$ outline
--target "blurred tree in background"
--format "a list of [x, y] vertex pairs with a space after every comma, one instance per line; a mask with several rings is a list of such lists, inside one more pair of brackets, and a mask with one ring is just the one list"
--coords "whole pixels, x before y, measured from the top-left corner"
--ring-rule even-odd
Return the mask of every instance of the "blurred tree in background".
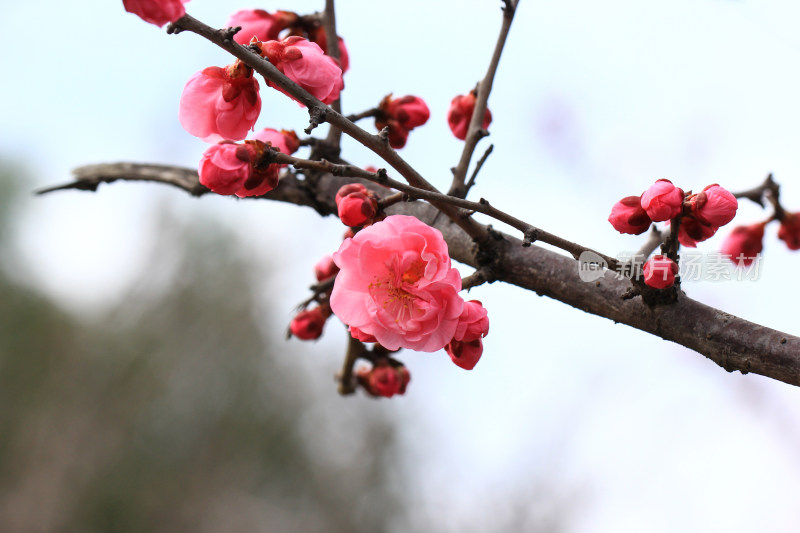
[[[15, 284], [9, 274], [15, 264], [8, 228], [13, 207], [23, 200], [18, 172], [5, 167], [0, 176], [0, 389], [0, 532], [41, 532], [323, 532], [383, 531], [402, 514], [399, 473], [394, 465], [395, 433], [393, 426], [368, 408], [376, 402], [348, 402], [324, 390], [326, 407], [310, 421], [305, 417], [312, 405], [323, 402], [306, 383], [299, 367], [281, 359], [260, 326], [267, 319], [254, 301], [249, 266], [218, 224], [187, 227], [166, 212], [160, 244], [129, 296], [99, 321], [73, 316], [38, 291]], [[340, 450], [321, 453], [332, 440]]]

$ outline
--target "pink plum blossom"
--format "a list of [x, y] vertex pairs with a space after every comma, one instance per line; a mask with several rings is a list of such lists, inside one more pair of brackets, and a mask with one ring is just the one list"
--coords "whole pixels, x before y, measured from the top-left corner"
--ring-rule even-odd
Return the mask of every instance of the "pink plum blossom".
[[208, 148], [204, 153], [199, 165], [199, 178], [201, 183], [217, 194], [226, 195], [234, 194], [240, 197], [259, 196], [267, 193], [277, 185], [278, 181], [279, 166], [275, 164], [269, 165], [265, 168], [256, 168], [255, 164], [263, 151], [264, 145], [259, 146], [257, 142], [241, 144], [236, 144], [231, 141], [223, 141]]
[[333, 257], [340, 269], [330, 299], [331, 309], [344, 323], [367, 335], [371, 335], [383, 346], [390, 350], [396, 350], [402, 347], [425, 352], [433, 352], [441, 349], [453, 339], [465, 303], [457, 293], [461, 288], [461, 279], [457, 270], [452, 268], [447, 245], [439, 231], [410, 216], [394, 215], [361, 230], [352, 238], [345, 240]]
[[207, 142], [217, 142], [221, 140], [240, 140], [245, 138], [257, 120], [261, 109], [261, 100], [258, 92], [259, 86], [250, 69], [238, 61], [226, 68], [208, 67], [192, 76], [185, 86], [181, 97], [179, 109], [179, 120], [186, 131]]
[[656, 255], [646, 261], [643, 268], [644, 281], [647, 286], [658, 289], [663, 289], [671, 287], [674, 283], [675, 277], [678, 273], [678, 265], [666, 256], [662, 255]]
[[684, 195], [683, 191], [673, 185], [671, 181], [664, 179], [659, 179], [641, 195], [641, 206], [646, 212], [653, 222], [657, 222], [669, 220], [681, 213], [683, 203]]
[[[339, 94], [344, 86], [341, 69], [332, 58], [326, 55], [318, 45], [298, 36], [292, 36], [280, 41], [270, 41], [263, 43], [261, 47], [264, 56], [280, 71], [315, 97], [324, 103], [330, 104], [339, 98]], [[268, 81], [269, 85], [279, 90], [280, 88]]]
[[183, 4], [189, 0], [123, 0], [123, 5], [126, 11], [137, 15], [147, 22], [161, 27], [170, 22], [174, 22], [185, 15], [185, 8]]
[[[327, 44], [327, 38], [324, 27], [320, 26], [315, 31], [311, 33], [310, 37], [311, 41], [318, 44], [325, 54], [329, 55]], [[344, 41], [341, 37], [338, 37], [339, 53], [340, 56], [339, 63], [343, 73], [349, 71], [349, 54]]]
[[618, 201], [613, 207], [608, 220], [616, 230], [621, 233], [637, 235], [642, 233], [648, 229], [652, 222], [648, 215], [641, 206], [641, 198], [638, 196], [629, 196]]
[[[476, 103], [476, 93], [472, 91], [466, 95], [458, 95], [452, 100], [447, 115], [448, 124], [455, 137], [461, 140], [465, 140], [471, 119]], [[492, 121], [492, 115], [487, 107], [481, 127], [481, 129], [487, 129]]]
[[295, 13], [280, 11], [273, 14], [261, 9], [244, 9], [232, 14], [227, 23], [227, 27], [241, 27], [241, 30], [234, 35], [234, 39], [238, 44], [248, 45], [254, 37], [259, 41], [277, 40], [281, 31], [297, 21], [298, 17]]

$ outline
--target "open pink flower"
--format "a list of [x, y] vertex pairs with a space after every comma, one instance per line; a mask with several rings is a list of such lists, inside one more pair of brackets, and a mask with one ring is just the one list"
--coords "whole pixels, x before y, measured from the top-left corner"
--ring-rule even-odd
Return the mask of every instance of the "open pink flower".
[[225, 68], [215, 67], [208, 67], [192, 76], [185, 86], [181, 97], [179, 109], [179, 119], [185, 130], [207, 142], [217, 142], [221, 140], [242, 140], [253, 127], [261, 111], [261, 102], [258, 84], [250, 69], [237, 60], [234, 64]]
[[241, 30], [234, 35], [234, 39], [238, 44], [248, 45], [253, 37], [260, 41], [277, 40], [281, 31], [297, 21], [298, 15], [292, 12], [278, 11], [273, 14], [261, 9], [244, 9], [232, 14], [227, 23], [227, 27], [241, 27]]
[[653, 222], [657, 222], [669, 220], [677, 216], [681, 212], [684, 198], [684, 194], [682, 190], [674, 186], [671, 181], [664, 179], [659, 179], [641, 195], [641, 206], [646, 212]]
[[189, 0], [123, 0], [123, 5], [126, 11], [137, 15], [147, 22], [161, 27], [170, 22], [174, 22], [180, 18], [185, 14], [185, 8], [183, 4]]
[[[331, 57], [327, 56], [317, 44], [298, 36], [292, 36], [280, 41], [269, 41], [262, 44], [262, 51], [265, 57], [279, 70], [323, 103], [330, 104], [339, 98], [339, 94], [344, 86], [341, 69]], [[279, 90], [280, 88], [268, 82], [269, 85]]]
[[249, 141], [244, 144], [237, 144], [230, 141], [223, 141], [208, 148], [204, 153], [199, 165], [199, 182], [216, 193], [223, 195], [229, 195], [234, 194], [240, 197], [259, 196], [265, 194], [274, 188], [278, 182], [279, 165], [271, 164], [264, 168], [257, 167], [255, 164], [263, 152], [264, 145]]
[[458, 326], [464, 303], [458, 293], [461, 288], [461, 279], [457, 270], [452, 268], [447, 245], [439, 231], [410, 216], [393, 215], [360, 231], [353, 238], [345, 240], [333, 257], [340, 269], [330, 299], [331, 309], [343, 322], [374, 338], [387, 349], [394, 350], [402, 347], [432, 353], [442, 348], [452, 340]]
[[[448, 124], [455, 137], [461, 140], [465, 140], [469, 125], [476, 103], [476, 94], [472, 91], [466, 95], [458, 95], [452, 100], [447, 115]], [[488, 108], [485, 112], [481, 128], [487, 130], [492, 120], [492, 115]]]

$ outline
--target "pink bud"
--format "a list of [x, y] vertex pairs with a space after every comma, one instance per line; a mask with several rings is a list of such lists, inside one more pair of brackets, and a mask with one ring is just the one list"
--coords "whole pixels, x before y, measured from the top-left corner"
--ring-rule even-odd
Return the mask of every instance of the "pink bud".
[[685, 215], [681, 218], [678, 235], [678, 239], [681, 244], [687, 247], [695, 248], [698, 242], [704, 241], [713, 236], [719, 228], [700, 221], [692, 215]]
[[646, 231], [650, 226], [652, 221], [641, 206], [640, 196], [629, 196], [618, 201], [613, 207], [608, 220], [616, 230], [621, 233], [637, 235]]
[[658, 289], [663, 289], [671, 287], [674, 283], [676, 274], [678, 273], [678, 265], [666, 256], [662, 255], [656, 255], [646, 261], [643, 268], [644, 281], [647, 286]]
[[778, 232], [778, 237], [786, 243], [787, 247], [791, 250], [796, 250], [800, 249], [800, 213], [785, 213]]
[[296, 21], [298, 17], [295, 13], [281, 11], [271, 14], [266, 11], [259, 9], [243, 9], [231, 15], [227, 24], [228, 27], [241, 27], [241, 30], [234, 35], [234, 40], [241, 45], [248, 45], [254, 37], [259, 41], [266, 41], [278, 39], [280, 32]]
[[684, 195], [683, 191], [679, 188], [675, 187], [669, 180], [663, 179], [659, 179], [646, 191], [641, 196], [641, 206], [646, 212], [653, 222], [658, 222], [672, 219], [681, 213], [683, 203]]
[[365, 186], [359, 183], [350, 183], [339, 188], [335, 197], [335, 202], [337, 206], [344, 197], [352, 193], [356, 193], [367, 194], [368, 190]]
[[[452, 133], [460, 140], [465, 140], [469, 125], [476, 103], [476, 96], [474, 90], [466, 95], [461, 95], [457, 96], [452, 100], [447, 116], [448, 123]], [[487, 129], [492, 121], [492, 115], [487, 107], [481, 127], [483, 129]]]
[[692, 213], [701, 221], [711, 226], [720, 227], [730, 222], [735, 216], [738, 206], [738, 201], [730, 192], [716, 184], [705, 187], [703, 191], [690, 197], [688, 202]]
[[369, 195], [358, 192], [354, 192], [343, 197], [338, 204], [338, 213], [339, 217], [344, 224], [351, 227], [360, 227], [371, 221], [377, 212], [377, 202]]
[[[292, 36], [280, 41], [269, 41], [262, 44], [263, 55], [280, 71], [315, 97], [328, 105], [338, 99], [340, 91], [344, 88], [341, 69], [332, 58], [326, 55], [317, 44], [306, 40], [298, 36]], [[266, 82], [272, 87], [285, 92], [270, 82]]]
[[763, 240], [765, 223], [758, 223], [748, 226], [741, 226], [735, 227], [722, 244], [721, 249], [721, 253], [728, 256], [733, 262], [739, 266], [750, 266], [763, 248]]
[[483, 307], [481, 302], [477, 300], [465, 301], [454, 336], [454, 340], [463, 341], [470, 341], [484, 337], [488, 334], [489, 328], [488, 311]]
[[456, 365], [466, 370], [470, 370], [474, 368], [481, 356], [483, 351], [482, 339], [478, 338], [470, 341], [458, 341], [454, 339], [445, 346], [445, 350]]
[[327, 319], [331, 314], [325, 311], [321, 306], [316, 308], [302, 311], [293, 318], [290, 325], [290, 331], [292, 335], [302, 340], [314, 340], [320, 337]]
[[335, 263], [330, 255], [327, 255], [320, 259], [314, 267], [314, 270], [317, 281], [320, 282], [327, 280], [334, 276], [339, 270], [338, 266]]
[[189, 0], [123, 0], [123, 5], [126, 11], [137, 15], [147, 22], [161, 27], [170, 22], [174, 22], [185, 15], [185, 8], [183, 4]]
[[223, 141], [208, 148], [204, 153], [199, 165], [199, 178], [201, 183], [217, 194], [226, 195], [234, 194], [240, 197], [255, 196], [263, 195], [273, 189], [278, 183], [278, 165], [273, 164], [263, 168], [256, 168], [255, 164], [260, 156], [259, 146], [253, 143], [237, 144], [230, 141]]
[[207, 142], [216, 142], [227, 139], [232, 140], [243, 140], [258, 118], [261, 107], [258, 82], [252, 76], [252, 71], [238, 61], [226, 68], [209, 67], [193, 75], [185, 86], [180, 100], [179, 119], [185, 130]]

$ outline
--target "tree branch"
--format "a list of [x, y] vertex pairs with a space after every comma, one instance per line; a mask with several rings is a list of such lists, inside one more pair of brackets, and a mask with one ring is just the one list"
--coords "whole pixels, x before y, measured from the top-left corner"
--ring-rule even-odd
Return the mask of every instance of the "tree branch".
[[[491, 232], [497, 244], [495, 261], [491, 273], [494, 278], [558, 300], [578, 309], [619, 322], [674, 342], [704, 355], [728, 371], [752, 372], [800, 387], [800, 338], [744, 320], [693, 300], [681, 292], [676, 302], [669, 305], [648, 305], [639, 298], [622, 299], [630, 287], [629, 280], [621, 280], [609, 272], [594, 282], [583, 282], [578, 275], [578, 261], [537, 246], [524, 247], [519, 239], [499, 232]], [[123, 180], [163, 182], [194, 194], [201, 190], [194, 170], [159, 166], [124, 163], [120, 165], [94, 165], [76, 169], [76, 182], [39, 192], [68, 189], [95, 190], [99, 183]], [[407, 214], [433, 225], [443, 233], [453, 259], [481, 270], [479, 253], [471, 237], [451, 220], [436, 218], [438, 210], [426, 202], [397, 203], [388, 210], [393, 214]], [[343, 180], [330, 174], [322, 174], [313, 191], [306, 190], [303, 182], [286, 172], [279, 187], [267, 194], [263, 198], [313, 207], [322, 214], [336, 213], [334, 197]]]

